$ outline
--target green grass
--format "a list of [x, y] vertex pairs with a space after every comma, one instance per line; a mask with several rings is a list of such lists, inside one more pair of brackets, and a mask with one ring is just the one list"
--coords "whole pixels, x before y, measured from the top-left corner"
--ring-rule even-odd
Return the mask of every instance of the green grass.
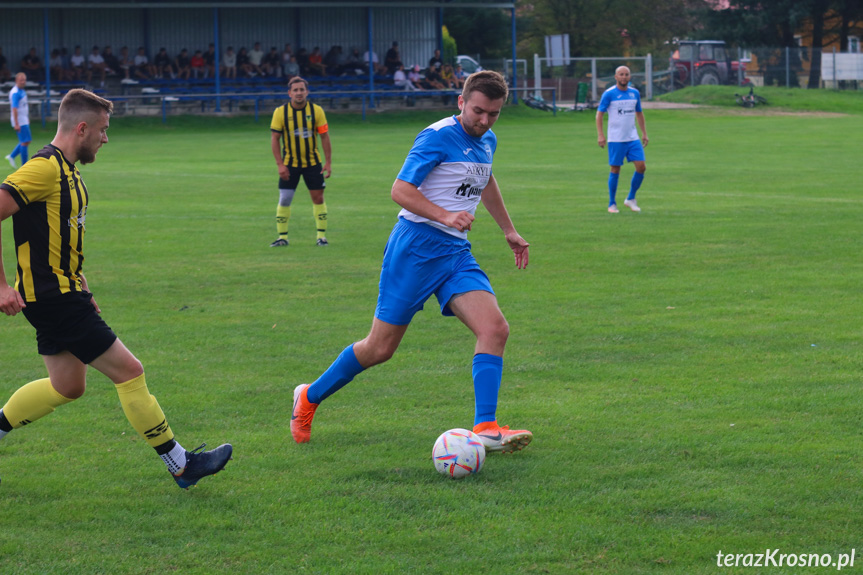
[[[844, 90], [840, 91], [774, 87], [755, 87], [755, 93], [766, 98], [770, 104], [766, 107], [759, 106], [758, 110], [777, 110], [841, 113], [858, 115], [863, 114], [863, 91]], [[702, 105], [740, 108], [736, 105], [735, 94], [748, 95], [748, 88], [735, 86], [696, 86], [665, 94], [656, 99], [660, 101], [698, 104]]]
[[[650, 142], [640, 213], [607, 214], [607, 155], [596, 146], [593, 114], [558, 114], [507, 108], [496, 128], [500, 141], [494, 169], [517, 228], [531, 244], [530, 268], [518, 271], [494, 222], [482, 208], [470, 238], [511, 326], [499, 412], [501, 422], [533, 430], [535, 443], [515, 456], [489, 457], [481, 474], [456, 483], [436, 475], [429, 455], [440, 431], [472, 424], [471, 334], [454, 319], [440, 317], [433, 299], [418, 315], [394, 359], [363, 374], [319, 409], [311, 444], [296, 446], [288, 431], [293, 386], [315, 379], [347, 344], [366, 335], [372, 319], [382, 250], [397, 212], [388, 191], [417, 132], [442, 112], [330, 117], [335, 161], [327, 192], [331, 247], [316, 249], [310, 203], [303, 187], [294, 201], [290, 249], [270, 249], [277, 192], [267, 124], [246, 118], [145, 120], [116, 117], [97, 162], [81, 169], [92, 196], [87, 223], [87, 277], [108, 322], [145, 365], [150, 387], [184, 446], [232, 441], [236, 457], [227, 470], [187, 492], [177, 489], [154, 454], [127, 424], [109, 380], [94, 372], [86, 396], [0, 442], [0, 571], [5, 575], [56, 573], [621, 573], [817, 573], [826, 569], [717, 568], [716, 552], [851, 553], [863, 531], [861, 484], [861, 350], [859, 157], [838, 134], [861, 133], [863, 116], [730, 115], [707, 110], [646, 111]], [[0, 402], [24, 382], [45, 376], [31, 328], [22, 316], [0, 319]], [[3, 253], [8, 275], [14, 271], [11, 224], [3, 222]], [[45, 143], [53, 134], [36, 128], [34, 140]], [[12, 148], [11, 130], [3, 132], [0, 145]], [[633, 170], [623, 168], [622, 189]]]

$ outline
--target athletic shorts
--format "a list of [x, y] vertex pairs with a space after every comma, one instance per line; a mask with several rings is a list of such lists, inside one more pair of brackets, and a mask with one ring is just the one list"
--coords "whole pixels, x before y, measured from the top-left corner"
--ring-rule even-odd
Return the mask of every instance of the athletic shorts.
[[607, 144], [609, 157], [609, 166], [622, 166], [625, 158], [630, 162], [639, 161], [645, 161], [645, 155], [643, 146], [640, 140], [635, 140], [627, 142], [610, 142]]
[[481, 269], [470, 251], [471, 245], [469, 241], [455, 237], [428, 224], [412, 222], [400, 217], [390, 236], [385, 249], [379, 287], [379, 296], [375, 313], [377, 319], [395, 325], [407, 325], [418, 311], [422, 310], [426, 302], [433, 293], [439, 302], [442, 315], [449, 316], [454, 315], [448, 305], [453, 296], [471, 291], [484, 291], [494, 294], [487, 276]]
[[19, 143], [28, 143], [32, 141], [31, 131], [29, 124], [28, 125], [20, 126], [18, 133], [18, 137]]
[[279, 179], [279, 189], [292, 190], [296, 190], [301, 175], [309, 190], [321, 190], [325, 188], [325, 179], [323, 175], [323, 168], [321, 164], [316, 166], [308, 167], [304, 168], [288, 167], [289, 173], [289, 180]]
[[85, 364], [89, 364], [108, 350], [117, 338], [115, 334], [96, 311], [91, 301], [92, 295], [88, 292], [72, 292], [36, 302], [28, 302], [22, 312], [36, 330], [38, 353], [42, 355], [55, 355], [64, 351], [68, 351]]

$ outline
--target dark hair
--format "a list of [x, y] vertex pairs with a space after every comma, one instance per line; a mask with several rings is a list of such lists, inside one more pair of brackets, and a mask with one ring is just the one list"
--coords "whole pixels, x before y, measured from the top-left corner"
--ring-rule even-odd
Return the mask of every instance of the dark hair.
[[477, 91], [483, 94], [491, 100], [496, 100], [501, 99], [506, 100], [508, 96], [508, 87], [504, 78], [501, 74], [495, 71], [485, 70], [470, 75], [466, 80], [463, 87], [462, 96], [465, 101], [468, 100], [472, 92]]
[[288, 83], [288, 88], [290, 92], [290, 90], [294, 84], [302, 82], [308, 90], [309, 85], [308, 81], [298, 76], [294, 76]]

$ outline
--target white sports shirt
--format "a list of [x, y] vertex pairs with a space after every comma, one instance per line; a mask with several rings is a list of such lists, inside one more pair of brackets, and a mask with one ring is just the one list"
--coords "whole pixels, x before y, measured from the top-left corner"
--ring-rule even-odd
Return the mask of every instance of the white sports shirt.
[[626, 91], [621, 91], [616, 84], [604, 92], [600, 100], [599, 111], [608, 113], [608, 119], [607, 142], [628, 142], [640, 139], [636, 127], [635, 114], [642, 111], [639, 91], [629, 86]]
[[[497, 142], [495, 134], [490, 129], [480, 139], [467, 134], [456, 117], [452, 116], [439, 121], [424, 129], [417, 137], [397, 177], [401, 180], [415, 185], [423, 195], [433, 203], [450, 212], [465, 211], [473, 215], [492, 174], [492, 161]], [[463, 239], [467, 239], [467, 232], [443, 225], [413, 213], [403, 208], [398, 215], [416, 223], [427, 223], [449, 234]]]
[[[14, 86], [8, 95], [10, 103], [11, 113], [14, 114], [15, 112], [14, 108], [17, 108], [18, 122], [18, 126], [25, 126], [30, 124], [29, 117], [29, 110], [27, 94], [25, 90]], [[15, 127], [14, 118], [13, 119], [10, 114], [10, 122], [13, 128]]]

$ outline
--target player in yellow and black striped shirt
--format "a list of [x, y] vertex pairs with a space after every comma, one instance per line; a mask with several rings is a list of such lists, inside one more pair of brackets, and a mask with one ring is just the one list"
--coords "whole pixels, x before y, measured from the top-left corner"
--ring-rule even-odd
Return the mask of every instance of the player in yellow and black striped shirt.
[[102, 145], [106, 143], [112, 103], [85, 90], [77, 89], [69, 92], [62, 100], [58, 114], [58, 130], [54, 140], [0, 185], [0, 222], [12, 216], [17, 264], [15, 288], [8, 286], [0, 251], [0, 311], [12, 317], [21, 311], [36, 330], [37, 347], [47, 368], [48, 377], [31, 382], [18, 389], [0, 410], [0, 439], [13, 430], [33, 422], [81, 396], [85, 390], [88, 364], [115, 382], [122, 407], [131, 424], [164, 461], [180, 487], [186, 488], [206, 476], [220, 471], [231, 457], [232, 448], [228, 443], [208, 452], [187, 451], [177, 442], [161, 408], [147, 388], [141, 363], [122, 343], [100, 316], [101, 311], [90, 293], [82, 271], [85, 223], [89, 194], [75, 163], [92, 163]]
[[[310, 193], [317, 232], [317, 246], [326, 246], [327, 208], [324, 199], [325, 178], [331, 175], [331, 146], [325, 113], [321, 107], [308, 101], [308, 83], [300, 77], [293, 77], [289, 83], [290, 102], [274, 110], [271, 126], [271, 148], [278, 167], [280, 199], [277, 208], [277, 225], [278, 237], [270, 247], [288, 246], [288, 226], [291, 213], [291, 204], [301, 175]], [[317, 136], [320, 136], [325, 159], [322, 165], [317, 146]]]

